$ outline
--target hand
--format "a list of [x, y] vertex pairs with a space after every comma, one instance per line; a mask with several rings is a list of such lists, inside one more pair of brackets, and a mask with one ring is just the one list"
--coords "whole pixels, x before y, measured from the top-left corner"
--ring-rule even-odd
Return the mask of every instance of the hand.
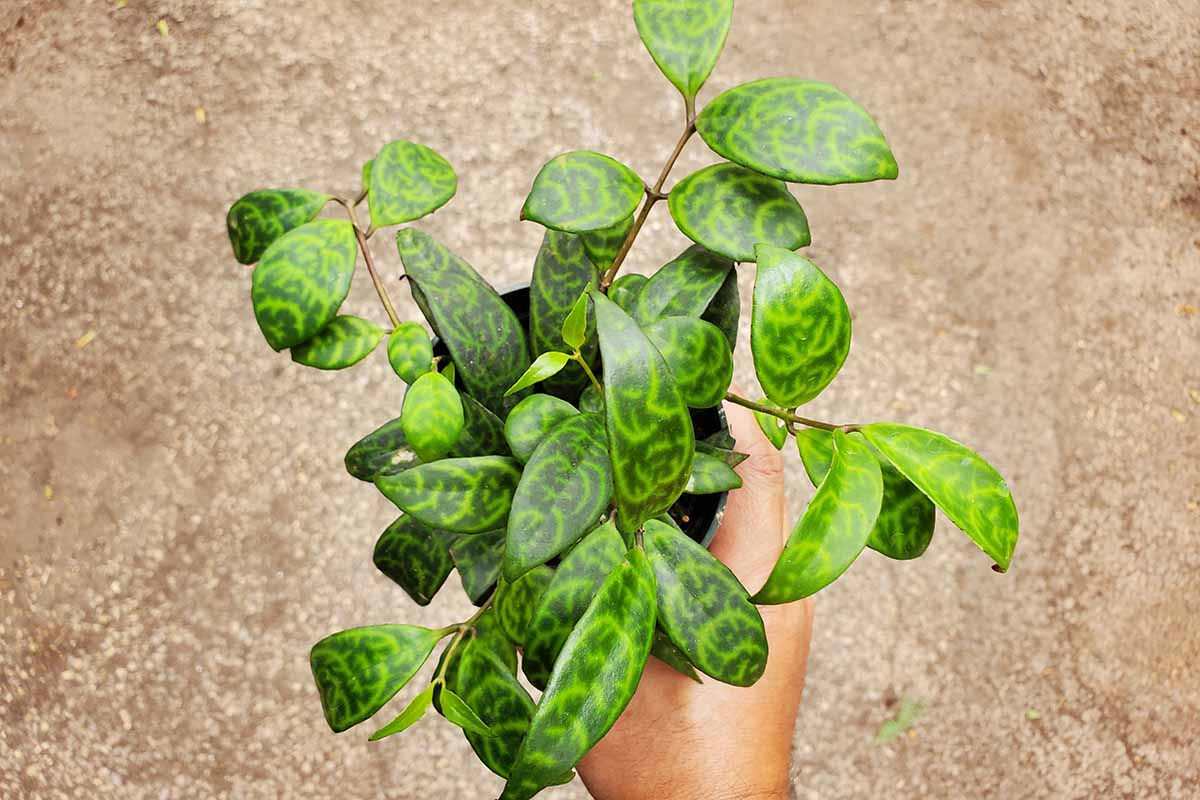
[[[804, 682], [812, 621], [811, 601], [761, 608], [770, 650], [766, 672], [754, 686], [742, 689], [705, 678], [700, 685], [651, 657], [636, 695], [614, 727], [579, 764], [578, 772], [596, 800], [786, 800], [790, 795], [788, 771], [792, 736]], [[730, 494], [725, 516], [710, 549], [712, 553], [725, 562], [752, 594], [764, 584], [787, 539], [782, 458], [759, 429], [751, 411], [727, 403], [725, 410], [738, 450], [750, 455], [738, 468], [745, 485]]]

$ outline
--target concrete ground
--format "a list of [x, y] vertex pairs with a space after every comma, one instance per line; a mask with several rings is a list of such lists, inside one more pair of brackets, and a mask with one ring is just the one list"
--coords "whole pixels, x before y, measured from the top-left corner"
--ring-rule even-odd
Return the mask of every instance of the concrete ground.
[[[516, 217], [531, 178], [545, 158], [569, 148], [603, 149], [652, 177], [677, 134], [678, 100], [639, 45], [626, 2], [143, 0], [8, 0], [0, 6], [0, 739], [0, 798], [494, 797], [499, 786], [450, 726], [431, 722], [378, 746], [325, 729], [305, 661], [309, 644], [330, 630], [379, 621], [449, 622], [466, 610], [456, 590], [421, 610], [370, 567], [370, 546], [394, 513], [383, 498], [341, 471], [345, 447], [396, 412], [403, 390], [381, 358], [332, 376], [294, 366], [263, 343], [250, 312], [248, 271], [231, 259], [223, 212], [241, 192], [278, 184], [353, 193], [361, 164], [391, 137], [430, 143], [459, 169], [460, 193], [448, 208], [423, 223], [501, 286], [526, 276], [542, 231]], [[814, 649], [792, 764], [796, 797], [1079, 798], [1195, 796], [1200, 790], [1200, 122], [1200, 19], [1193, 0], [1034, 2], [1030, 0], [741, 0], [725, 54], [703, 96], [761, 75], [810, 75], [842, 86], [876, 114], [902, 166], [898, 183], [795, 190], [813, 221], [815, 258], [840, 282], [856, 315], [856, 345], [841, 379], [813, 405], [813, 415], [858, 420], [889, 418], [933, 426], [977, 446], [1010, 480], [1024, 523], [1014, 567], [1005, 577], [945, 521], [923, 560], [895, 564], [869, 553], [819, 599]], [[644, 272], [682, 249], [683, 240], [659, 208], [629, 264]], [[873, 735], [906, 699], [927, 707], [909, 734], [879, 745]], [[361, 274], [347, 307], [378, 316], [369, 284]], [[792, 456], [793, 511], [799, 513], [810, 492]], [[694, 142], [677, 175], [713, 159]], [[399, 258], [374, 239], [385, 272], [394, 279]], [[544, 796], [584, 798], [579, 782]], [[752, 381], [744, 338], [738, 379]]]

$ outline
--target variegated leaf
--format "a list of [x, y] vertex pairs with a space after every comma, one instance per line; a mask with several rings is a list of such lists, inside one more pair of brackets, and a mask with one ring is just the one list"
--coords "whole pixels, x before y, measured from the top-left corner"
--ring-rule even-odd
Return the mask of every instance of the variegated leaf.
[[298, 345], [310, 339], [333, 320], [349, 289], [357, 255], [357, 244], [351, 223], [345, 220], [323, 219], [304, 224], [284, 234], [268, 247], [252, 274], [252, 301], [257, 322], [271, 347], [277, 351]]
[[[464, 424], [460, 435], [447, 455], [457, 458], [487, 455], [511, 455], [504, 436], [503, 422], [494, 414], [469, 395], [460, 393], [459, 397], [462, 403], [464, 412]], [[448, 381], [453, 380], [447, 373], [443, 373]]]
[[781, 555], [764, 586], [752, 600], [760, 604], [788, 603], [812, 595], [838, 578], [860, 554], [873, 528], [881, 506], [883, 487], [879, 463], [861, 438], [850, 437], [839, 430], [833, 432], [834, 456], [829, 470], [790, 536]]
[[552, 229], [574, 233], [601, 231], [619, 224], [634, 213], [644, 192], [644, 183], [630, 168], [607, 155], [589, 151], [573, 151], [554, 157], [542, 167], [535, 179], [522, 211], [521, 219], [534, 221]]
[[839, 184], [897, 178], [898, 166], [878, 125], [863, 108], [830, 84], [793, 78], [770, 78], [739, 85], [723, 93], [705, 107], [695, 122], [701, 138], [719, 155], [761, 173], [787, 181], [818, 184]]
[[382, 148], [370, 164], [368, 197], [372, 224], [377, 228], [414, 221], [441, 207], [453, 197], [457, 189], [457, 178], [449, 162], [431, 148], [413, 142], [398, 140], [389, 143]]
[[644, 328], [645, 333], [664, 359], [686, 404], [693, 408], [712, 408], [720, 403], [729, 387], [733, 373], [733, 359], [724, 335], [714, 325], [692, 317], [673, 316], [661, 318]]
[[227, 229], [235, 257], [242, 265], [257, 262], [269, 246], [285, 233], [314, 219], [330, 199], [328, 195], [304, 189], [266, 189], [252, 192], [241, 197], [231, 206], [227, 215]]
[[319, 369], [330, 370], [342, 369], [356, 364], [372, 352], [386, 332], [372, 321], [350, 315], [341, 315], [336, 317], [310, 340], [291, 348], [290, 355], [294, 362]]
[[475, 535], [461, 536], [450, 548], [450, 555], [459, 573], [464, 591], [472, 602], [479, 603], [497, 582], [502, 569], [505, 541], [504, 530], [496, 530]]
[[431, 340], [423, 327], [417, 323], [405, 322], [396, 327], [389, 338], [387, 346], [389, 361], [394, 371], [405, 383], [412, 384], [420, 377], [433, 369], [433, 354]]
[[401, 419], [403, 430], [410, 445], [422, 461], [427, 463], [440, 459], [450, 451], [458, 440], [464, 426], [464, 414], [463, 405], [458, 392], [444, 375], [434, 372], [428, 372], [417, 379], [409, 388], [405, 395]]
[[712, 71], [724, 46], [731, 24], [734, 4], [733, 0], [633, 0], [634, 19], [641, 38], [656, 63], [671, 83], [691, 102]]
[[454, 565], [448, 549], [459, 538], [457, 534], [431, 528], [411, 517], [402, 516], [390, 525], [378, 539], [374, 549], [373, 562], [377, 569], [398, 585], [420, 606], [428, 605], [444, 583]]
[[576, 408], [569, 403], [556, 397], [545, 394], [532, 394], [520, 402], [510, 413], [504, 424], [505, 437], [515, 458], [522, 463], [527, 463], [537, 446], [550, 431], [562, 421], [579, 413]]
[[811, 240], [806, 214], [783, 182], [727, 162], [709, 166], [687, 176], [671, 190], [668, 201], [671, 214], [681, 232], [713, 252], [739, 262], [754, 262], [754, 245], [765, 242], [792, 250], [809, 244]]
[[635, 312], [637, 299], [642, 289], [648, 280], [646, 276], [635, 273], [629, 273], [616, 278], [609, 288], [608, 297], [620, 308], [632, 316]]
[[659, 628], [655, 632], [651, 651], [651, 655], [663, 662], [676, 671], [697, 683], [702, 683], [702, 680], [694, 667], [683, 652], [672, 643], [667, 635]]
[[[585, 253], [581, 238], [572, 234], [547, 230], [535, 261], [530, 287], [530, 310], [529, 325], [531, 345], [535, 356], [550, 351], [570, 350], [562, 336], [563, 323], [576, 301], [589, 285], [598, 285], [599, 274]], [[587, 376], [577, 364], [569, 364], [562, 372], [547, 381], [546, 389], [557, 396], [574, 397], [587, 382]], [[590, 363], [594, 363], [597, 351], [593, 322], [589, 319], [581, 352]]]
[[464, 650], [454, 684], [448, 683], [478, 715], [491, 731], [490, 737], [467, 730], [463, 732], [478, 757], [487, 767], [501, 777], [507, 777], [536, 706], [511, 670], [496, 654], [478, 640], [471, 640], [462, 646]]
[[514, 459], [500, 456], [479, 456], [479, 457], [447, 459], [414, 467], [397, 474], [380, 476], [375, 481], [380, 491], [402, 510], [432, 527], [460, 533], [479, 533], [505, 527], [515, 490], [521, 475], [520, 466]]
[[720, 329], [727, 339], [731, 352], [735, 352], [738, 338], [740, 317], [740, 296], [736, 269], [731, 269], [722, 285], [701, 317], [705, 321], [712, 323]]
[[399, 472], [421, 463], [404, 436], [400, 418], [395, 418], [376, 429], [353, 445], [344, 457], [344, 464], [347, 472], [357, 479], [372, 483], [379, 475]]
[[712, 494], [729, 491], [742, 487], [742, 481], [739, 475], [723, 460], [712, 455], [698, 451], [694, 456], [692, 472], [684, 491], [689, 494]]
[[605, 403], [603, 395], [600, 390], [593, 385], [589, 385], [581, 394], [579, 402], [579, 410], [583, 413], [590, 413], [605, 414]]
[[611, 266], [623, 245], [634, 222], [634, 215], [630, 216], [610, 227], [581, 234], [580, 235], [584, 248], [589, 258], [598, 270], [605, 271]]
[[643, 328], [664, 317], [675, 316], [701, 318], [724, 284], [733, 267], [731, 260], [717, 256], [698, 245], [693, 245], [650, 277], [638, 294], [633, 316]]
[[541, 597], [553, 578], [554, 570], [546, 565], [540, 565], [525, 572], [513, 582], [503, 584], [496, 601], [497, 614], [502, 627], [508, 638], [518, 645], [522, 645], [530, 620], [540, 601]]

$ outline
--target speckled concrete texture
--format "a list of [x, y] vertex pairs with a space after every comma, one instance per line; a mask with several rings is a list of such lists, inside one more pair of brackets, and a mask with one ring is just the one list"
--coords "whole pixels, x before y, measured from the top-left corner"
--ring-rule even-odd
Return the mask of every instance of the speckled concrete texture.
[[[527, 275], [541, 230], [516, 218], [530, 180], [546, 157], [571, 148], [603, 149], [652, 176], [676, 139], [678, 100], [639, 45], [626, 2], [148, 0], [6, 1], [0, 9], [0, 798], [489, 798], [499, 787], [452, 728], [432, 721], [380, 745], [326, 731], [306, 666], [307, 647], [326, 632], [357, 624], [403, 620], [442, 625], [467, 610], [456, 590], [421, 610], [370, 567], [370, 546], [394, 513], [386, 501], [342, 472], [341, 454], [357, 437], [397, 413], [403, 390], [380, 357], [339, 375], [303, 369], [265, 347], [250, 312], [248, 270], [232, 262], [222, 220], [231, 199], [261, 185], [298, 185], [352, 193], [361, 164], [388, 138], [408, 137], [437, 147], [460, 171], [460, 193], [449, 207], [422, 224], [502, 286]], [[795, 737], [794, 784], [797, 798], [1162, 798], [1200, 795], [1200, 113], [1200, 18], [1193, 0], [1034, 2], [1030, 0], [741, 0], [725, 54], [703, 97], [748, 79], [781, 73], [817, 77], [844, 87], [877, 115], [902, 165], [898, 183], [796, 190], [813, 223], [813, 255], [841, 284], [856, 315], [856, 343], [843, 375], [811, 412], [843, 420], [890, 418], [927, 424], [976, 445], [1010, 479], [1024, 530], [1012, 572], [999, 577], [969, 541], [943, 522], [925, 559], [893, 564], [870, 553], [820, 598], [808, 689]], [[645, 272], [683, 247], [662, 208], [657, 210], [629, 266]], [[872, 736], [905, 697], [928, 707], [909, 735], [880, 746]], [[369, 284], [360, 274], [347, 307], [377, 315]], [[795, 512], [811, 491], [789, 456]], [[714, 159], [693, 142], [677, 175]], [[384, 272], [395, 280], [397, 253], [374, 239]], [[579, 782], [544, 796], [584, 798]], [[752, 382], [744, 340], [739, 380]]]

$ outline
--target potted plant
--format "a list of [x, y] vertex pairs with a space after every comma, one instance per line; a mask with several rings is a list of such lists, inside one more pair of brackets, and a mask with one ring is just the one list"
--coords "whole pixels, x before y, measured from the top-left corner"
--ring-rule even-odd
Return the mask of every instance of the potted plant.
[[[896, 423], [840, 424], [797, 414], [833, 380], [850, 350], [851, 316], [839, 288], [799, 250], [810, 243], [809, 222], [787, 183], [833, 184], [897, 178], [897, 165], [882, 133], [867, 112], [833, 85], [776, 77], [735, 86], [696, 111], [695, 98], [716, 62], [731, 24], [733, 0], [634, 0], [634, 20], [650, 55], [684, 98], [683, 130], [657, 179], [648, 186], [631, 168], [600, 152], [569, 152], [551, 158], [534, 178], [520, 217], [547, 228], [527, 290], [501, 295], [447, 246], [412, 226], [394, 233], [408, 286], [429, 327], [399, 318], [371, 255], [370, 241], [378, 231], [429, 215], [454, 197], [457, 181], [451, 165], [432, 149], [409, 141], [390, 142], [362, 169], [363, 192], [353, 200], [304, 189], [262, 190], [241, 197], [229, 210], [228, 229], [237, 261], [254, 266], [251, 292], [256, 319], [270, 346], [306, 366], [341, 370], [367, 357], [385, 339], [390, 366], [408, 386], [400, 415], [353, 445], [344, 460], [351, 475], [374, 483], [403, 513], [378, 539], [373, 563], [421, 605], [429, 604], [453, 569], [478, 611], [438, 630], [396, 623], [337, 632], [314, 645], [310, 661], [327, 722], [339, 732], [379, 712], [444, 642], [429, 685], [370, 739], [389, 737], [417, 722], [431, 706], [462, 730], [483, 763], [507, 780], [503, 798], [525, 798], [571, 777], [574, 766], [622, 714], [651, 655], [692, 677], [749, 686], [762, 674], [769, 653], [757, 605], [793, 602], [837, 580], [867, 546], [895, 560], [919, 557], [930, 543], [937, 506], [1005, 571], [1019, 535], [1016, 509], [1002, 477], [973, 451], [939, 433]], [[752, 595], [707, 549], [724, 493], [737, 488], [739, 455], [717, 409], [723, 401], [750, 407], [776, 448], [793, 438], [816, 491], [765, 585]], [[650, 277], [618, 274], [649, 214], [664, 199], [679, 230], [696, 243]], [[739, 315], [738, 272], [754, 274], [750, 350], [764, 399], [752, 400], [729, 392]], [[388, 323], [340, 313], [360, 255], [378, 292]], [[665, 186], [676, 159], [695, 134], [723, 160]], [[342, 207], [345, 218], [316, 218], [330, 201]], [[536, 703], [520, 677], [542, 693]]]

